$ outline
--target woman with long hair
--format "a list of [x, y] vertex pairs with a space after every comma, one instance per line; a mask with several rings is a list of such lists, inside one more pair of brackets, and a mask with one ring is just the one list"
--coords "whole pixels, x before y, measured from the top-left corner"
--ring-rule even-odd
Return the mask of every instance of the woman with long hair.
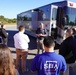
[[3, 44], [0, 44], [0, 75], [17, 75], [16, 72], [17, 74], [15, 67], [14, 62], [10, 49], [8, 48], [9, 47]]

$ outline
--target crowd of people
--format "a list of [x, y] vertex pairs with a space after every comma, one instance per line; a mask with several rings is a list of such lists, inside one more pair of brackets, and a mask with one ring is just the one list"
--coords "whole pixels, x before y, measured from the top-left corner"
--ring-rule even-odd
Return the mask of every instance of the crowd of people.
[[[56, 54], [54, 51], [55, 44], [54, 39], [52, 36], [47, 36], [46, 31], [43, 26], [44, 26], [43, 23], [40, 23], [40, 25], [38, 29], [36, 30], [37, 42], [37, 54], [32, 61], [31, 66], [30, 68], [32, 72], [37, 72], [37, 75], [70, 75], [70, 73], [71, 71], [73, 72], [74, 70], [76, 57], [76, 32], [74, 28], [69, 29], [69, 27], [66, 31], [65, 38], [61, 44], [59, 50], [59, 54]], [[28, 35], [24, 34], [25, 30], [25, 27], [21, 25], [20, 27], [19, 25], [19, 32], [15, 34], [13, 38], [14, 38], [14, 44], [16, 51], [16, 66], [13, 59], [12, 54], [10, 50], [7, 45], [8, 34], [5, 29], [5, 25], [1, 25], [0, 32], [0, 75], [19, 75], [19, 71], [18, 73], [20, 66], [20, 58], [22, 63], [21, 66], [22, 73], [25, 73], [27, 71], [26, 68], [26, 62], [28, 54], [28, 51], [30, 39], [29, 39]], [[42, 53], [40, 55], [40, 49], [42, 49]], [[73, 74], [71, 74], [71, 75], [75, 75]]]

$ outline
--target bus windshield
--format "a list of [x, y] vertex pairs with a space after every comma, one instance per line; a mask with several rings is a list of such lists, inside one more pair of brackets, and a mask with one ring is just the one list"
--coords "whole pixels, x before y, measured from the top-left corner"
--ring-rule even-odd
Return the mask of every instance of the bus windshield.
[[72, 8], [68, 7], [65, 9], [66, 16], [65, 14], [66, 22], [65, 20], [65, 25], [72, 26], [76, 26], [76, 8]]

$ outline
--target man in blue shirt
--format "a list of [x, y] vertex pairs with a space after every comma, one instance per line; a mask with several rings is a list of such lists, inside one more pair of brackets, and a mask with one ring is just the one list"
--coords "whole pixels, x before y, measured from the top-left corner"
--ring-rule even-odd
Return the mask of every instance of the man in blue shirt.
[[55, 53], [54, 50], [55, 43], [54, 42], [53, 38], [50, 36], [46, 36], [48, 37], [45, 37], [43, 41], [44, 47], [45, 52], [42, 54], [37, 55], [33, 60], [31, 65], [31, 69], [33, 72], [37, 71], [38, 75], [63, 75], [66, 69], [66, 63], [64, 57]]

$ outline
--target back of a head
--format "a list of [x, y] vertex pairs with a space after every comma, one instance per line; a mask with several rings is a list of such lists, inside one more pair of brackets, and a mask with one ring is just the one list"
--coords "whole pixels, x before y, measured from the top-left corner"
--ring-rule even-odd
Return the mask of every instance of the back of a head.
[[1, 28], [4, 28], [4, 25], [2, 23]]
[[41, 22], [39, 27], [42, 28], [43, 28], [44, 24], [42, 23]]
[[40, 25], [45, 25], [42, 23], [40, 23]]
[[70, 37], [73, 33], [73, 30], [71, 29], [67, 29], [66, 32], [67, 33], [68, 33]]
[[19, 25], [19, 31], [23, 31], [21, 30], [25, 29], [25, 27], [21, 25], [20, 27]]
[[50, 36], [48, 36], [44, 38], [43, 42], [44, 46], [47, 46], [45, 47], [49, 48], [53, 46], [54, 47], [55, 46], [54, 39]]
[[14, 62], [12, 56], [12, 55], [9, 48], [5, 45], [4, 44], [0, 44], [0, 75], [17, 75], [15, 73]]

